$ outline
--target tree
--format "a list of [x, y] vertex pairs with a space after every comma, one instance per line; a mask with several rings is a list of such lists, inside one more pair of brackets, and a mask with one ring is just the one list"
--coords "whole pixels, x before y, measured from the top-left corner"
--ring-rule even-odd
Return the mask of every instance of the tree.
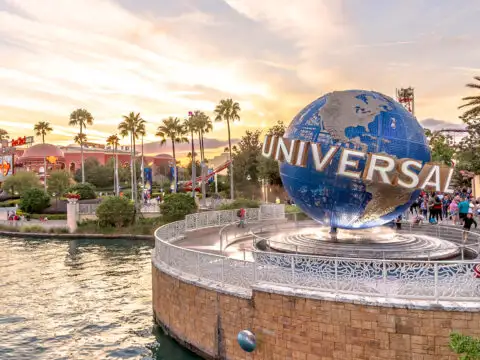
[[195, 193], [197, 168], [196, 165], [197, 161], [195, 160], [196, 154], [194, 144], [194, 139], [193, 137], [195, 132], [197, 132], [198, 126], [198, 122], [196, 118], [193, 113], [189, 113], [189, 117], [184, 121], [184, 127], [187, 132], [190, 132], [191, 138], [191, 152], [189, 153], [190, 157], [190, 162], [187, 168], [192, 179], [192, 197], [195, 197]]
[[262, 143], [260, 139], [261, 132], [260, 130], [252, 131], [247, 130], [245, 134], [240, 140], [233, 156], [234, 164], [234, 170], [235, 182], [244, 197], [250, 196], [258, 192], [259, 188], [258, 182], [259, 180], [259, 159], [261, 155]]
[[[263, 156], [260, 156], [258, 161], [259, 163], [258, 172], [259, 170], [259, 177], [264, 180], [267, 184], [274, 185], [282, 185], [279, 169], [279, 165], [277, 161], [271, 158], [267, 158]], [[283, 122], [284, 121], [279, 120], [275, 125], [268, 129], [267, 134], [271, 136], [283, 137], [286, 131], [286, 127]]]
[[52, 131], [53, 131], [53, 128], [51, 127], [49, 122], [47, 122], [41, 121], [34, 125], [34, 129], [36, 137], [37, 136], [41, 136], [42, 138], [42, 143], [45, 143], [45, 136]]
[[185, 136], [187, 132], [185, 128], [181, 123], [180, 119], [171, 117], [163, 120], [163, 125], [158, 126], [156, 136], [161, 137], [161, 145], [164, 145], [169, 139], [172, 143], [172, 151], [174, 171], [174, 192], [178, 191], [177, 190], [177, 172], [175, 146], [176, 143], [188, 143], [188, 139]]
[[20, 201], [19, 206], [21, 210], [27, 213], [42, 213], [44, 209], [50, 206], [50, 198], [45, 192], [40, 189], [36, 188], [30, 188], [23, 193]]
[[55, 194], [59, 197], [64, 194], [71, 184], [72, 180], [69, 173], [63, 170], [54, 170], [50, 175], [47, 180], [48, 190], [50, 194]]
[[276, 124], [271, 127], [267, 132], [267, 135], [281, 137], [285, 136], [284, 135], [286, 130], [286, 126], [284, 125], [283, 121], [279, 120]]
[[8, 192], [13, 195], [17, 192], [20, 196], [28, 190], [32, 188], [42, 188], [42, 184], [36, 174], [32, 172], [22, 171], [17, 173], [6, 178], [2, 185], [2, 189]]
[[98, 218], [100, 226], [106, 226], [125, 227], [133, 223], [135, 218], [135, 208], [133, 202], [124, 197], [110, 197], [101, 202], [101, 203], [96, 210], [96, 214]]
[[[465, 111], [461, 117], [466, 122], [473, 119], [480, 117], [480, 94], [477, 95], [462, 98], [462, 102], [463, 101], [467, 102], [459, 107], [459, 109], [466, 108], [470, 108]], [[480, 81], [480, 76], [475, 76], [474, 79], [479, 82], [479, 83], [468, 83], [466, 86], [471, 89], [480, 90]]]
[[452, 166], [452, 161], [455, 154], [455, 147], [452, 136], [448, 135], [444, 135], [440, 133], [435, 133], [428, 129], [424, 129], [425, 135], [429, 141], [431, 152], [433, 162], [438, 162], [444, 164], [448, 166]]
[[108, 137], [106, 143], [107, 141], [107, 145], [111, 146], [113, 148], [114, 178], [114, 194], [118, 196], [119, 183], [118, 164], [118, 157], [117, 150], [119, 143], [119, 137], [115, 134]]
[[0, 141], [4, 140], [9, 139], [9, 135], [7, 131], [3, 129], [0, 129]]
[[137, 198], [137, 186], [136, 165], [135, 161], [136, 157], [135, 140], [139, 138], [139, 136], [143, 136], [146, 134], [146, 130], [145, 126], [146, 122], [141, 117], [140, 113], [131, 112], [128, 116], [123, 116], [123, 121], [118, 125], [118, 129], [122, 137], [130, 136], [131, 154], [131, 170], [132, 197], [136, 202]]
[[[187, 155], [187, 157], [189, 160], [189, 161], [186, 167], [189, 176], [193, 176], [193, 174], [200, 174], [200, 164], [199, 160], [195, 160], [195, 158], [197, 154], [195, 152], [192, 160], [192, 154], [190, 151]], [[193, 166], [193, 161], [195, 161], [195, 166]]]
[[81, 150], [81, 161], [82, 179], [82, 183], [85, 183], [84, 163], [83, 145], [86, 140], [83, 136], [83, 130], [86, 129], [87, 125], [93, 125], [93, 121], [94, 119], [90, 112], [85, 109], [77, 109], [71, 113], [69, 121], [69, 126], [79, 126], [80, 130], [79, 135], [75, 136], [79, 142]]
[[[74, 142], [78, 144], [82, 147], [85, 142], [87, 142], [87, 138], [86, 134], [82, 133], [78, 133], [74, 138]], [[81, 173], [84, 178], [84, 165], [83, 154], [82, 157], [82, 164]]]
[[[102, 166], [96, 158], [87, 158], [85, 161], [85, 181], [99, 188], [105, 188], [111, 186], [114, 176], [112, 167]], [[75, 180], [77, 181], [81, 179], [81, 172], [77, 171], [75, 175]]]
[[186, 215], [196, 212], [197, 208], [195, 201], [192, 197], [186, 194], [180, 193], [178, 194], [170, 194], [166, 195], [164, 201], [160, 206], [161, 213], [164, 220], [170, 222], [184, 219]]
[[[235, 102], [231, 99], [222, 99], [213, 112], [216, 114], [215, 121], [226, 121], [227, 123], [228, 134], [229, 150], [229, 158], [231, 161], [233, 160], [232, 155], [231, 134], [230, 127], [230, 121], [240, 120], [239, 114], [241, 110], [238, 102]], [[233, 163], [230, 164], [230, 190], [231, 200], [235, 199], [234, 198], [233, 171]]]
[[83, 200], [94, 199], [96, 198], [95, 187], [91, 184], [87, 182], [83, 183], [78, 183], [71, 186], [66, 190], [66, 192], [77, 193], [80, 195], [80, 199]]

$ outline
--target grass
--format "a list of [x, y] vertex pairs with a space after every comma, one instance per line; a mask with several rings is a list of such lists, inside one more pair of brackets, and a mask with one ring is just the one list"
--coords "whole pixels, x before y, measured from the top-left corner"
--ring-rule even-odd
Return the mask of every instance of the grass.
[[6, 225], [0, 224], [0, 231], [16, 232], [27, 233], [47, 233], [58, 234], [67, 233], [69, 232], [67, 228], [65, 227], [45, 228], [39, 225], [30, 225], [16, 226]]
[[87, 220], [79, 223], [76, 233], [85, 234], [102, 234], [111, 235], [115, 234], [126, 235], [152, 235], [155, 230], [166, 223], [160, 216], [156, 218], [152, 218], [138, 219], [136, 223], [132, 225], [125, 227], [101, 226], [97, 220]]

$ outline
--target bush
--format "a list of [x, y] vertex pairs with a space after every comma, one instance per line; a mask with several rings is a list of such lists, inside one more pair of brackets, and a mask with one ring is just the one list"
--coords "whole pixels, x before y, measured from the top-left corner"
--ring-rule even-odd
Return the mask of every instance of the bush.
[[42, 188], [42, 185], [38, 177], [35, 173], [27, 171], [21, 171], [17, 173], [6, 178], [2, 185], [2, 189], [13, 195], [17, 193], [21, 196], [28, 190], [34, 188]]
[[66, 220], [67, 218], [67, 214], [61, 213], [63, 214], [31, 214], [31, 219], [39, 219], [42, 217], [47, 217], [49, 221], [50, 220]]
[[134, 219], [134, 205], [131, 201], [126, 198], [122, 197], [109, 197], [104, 200], [101, 203], [97, 208], [96, 213], [100, 226], [106, 226], [125, 227], [133, 223]]
[[20, 228], [20, 232], [29, 233], [44, 233], [48, 231], [49, 230], [39, 225], [25, 226], [25, 225]]
[[70, 187], [65, 191], [66, 193], [75, 192], [79, 194], [81, 200], [95, 199], [96, 197], [95, 187], [92, 184], [88, 183], [80, 184], [82, 183], [78, 183]]
[[227, 204], [222, 204], [219, 208], [219, 210], [227, 210], [245, 208], [259, 208], [260, 206], [260, 202], [255, 200], [243, 199], [237, 199], [232, 202]]
[[20, 203], [20, 199], [16, 199], [14, 200], [10, 200], [2, 202], [0, 202], [0, 207], [14, 207], [18, 204]]
[[19, 206], [21, 210], [27, 213], [41, 213], [45, 209], [50, 206], [50, 198], [44, 191], [37, 188], [32, 188], [25, 191], [22, 196]]
[[169, 194], [165, 196], [164, 202], [160, 205], [160, 209], [164, 220], [168, 222], [176, 221], [184, 219], [186, 215], [196, 212], [197, 206], [195, 201], [190, 194], [177, 193], [175, 194]]
[[460, 359], [465, 360], [471, 360], [480, 359], [480, 339], [467, 336], [455, 332], [450, 335], [450, 348], [457, 354], [461, 355]]

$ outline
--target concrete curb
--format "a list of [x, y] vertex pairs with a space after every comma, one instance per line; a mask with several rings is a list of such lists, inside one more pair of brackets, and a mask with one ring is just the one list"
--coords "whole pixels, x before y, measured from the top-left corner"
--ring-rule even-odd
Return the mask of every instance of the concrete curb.
[[22, 232], [0, 231], [0, 236], [19, 237], [42, 238], [69, 239], [114, 239], [147, 240], [155, 240], [154, 235], [140, 235], [118, 234], [79, 234], [73, 233], [71, 234], [67, 233], [63, 234], [49, 233], [36, 233]]

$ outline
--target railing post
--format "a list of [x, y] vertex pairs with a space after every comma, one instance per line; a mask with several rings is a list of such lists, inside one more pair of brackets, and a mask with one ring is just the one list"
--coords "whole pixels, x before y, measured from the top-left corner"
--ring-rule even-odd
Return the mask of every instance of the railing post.
[[292, 280], [292, 284], [296, 283], [295, 282], [295, 257], [293, 256], [291, 256], [291, 270]]
[[434, 297], [437, 303], [438, 303], [439, 294], [438, 293], [438, 264], [436, 261], [434, 264]]
[[257, 264], [256, 254], [255, 249], [253, 252], [252, 250], [252, 255], [253, 259], [252, 263], [253, 269], [253, 278], [254, 284], [257, 280], [257, 268], [256, 264]]
[[222, 258], [222, 270], [221, 268], [222, 272], [221, 274], [222, 276], [222, 280], [221, 284], [223, 288], [225, 284], [225, 272], [224, 265], [225, 267], [224, 261], [225, 263], [225, 258]]
[[338, 294], [338, 260], [336, 257], [335, 262], [335, 294]]
[[197, 271], [197, 275], [199, 279], [201, 278], [200, 273], [200, 252], [197, 252], [197, 261], [196, 265]]
[[383, 283], [385, 290], [385, 297], [387, 297], [389, 296], [386, 284], [387, 282], [387, 273], [386, 264], [386, 260], [382, 260], [383, 269], [382, 273]]

